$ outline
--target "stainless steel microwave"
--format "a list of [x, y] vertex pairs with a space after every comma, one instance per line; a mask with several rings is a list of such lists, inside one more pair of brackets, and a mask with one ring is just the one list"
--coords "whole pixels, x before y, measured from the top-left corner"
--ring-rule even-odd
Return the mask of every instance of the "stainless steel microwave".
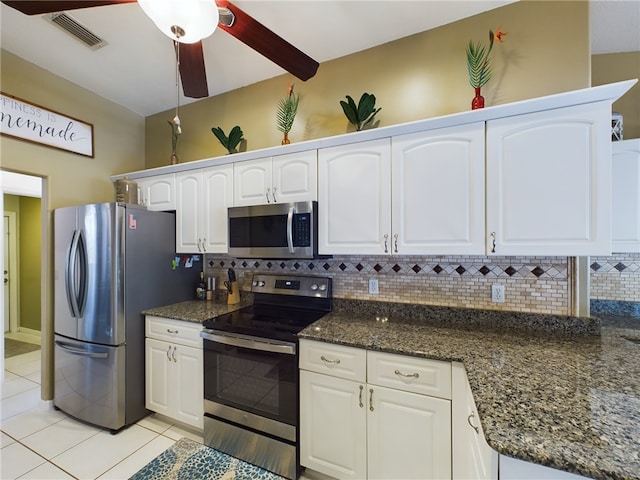
[[271, 204], [237, 207], [229, 207], [228, 212], [228, 249], [229, 255], [240, 258], [285, 259], [308, 259], [317, 257], [317, 202], [306, 202]]

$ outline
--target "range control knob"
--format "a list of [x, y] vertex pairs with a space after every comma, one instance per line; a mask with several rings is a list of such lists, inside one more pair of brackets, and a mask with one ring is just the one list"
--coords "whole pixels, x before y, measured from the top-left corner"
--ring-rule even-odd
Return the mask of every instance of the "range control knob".
[[314, 283], [315, 284], [312, 284], [310, 288], [311, 288], [312, 291], [314, 291], [318, 290], [318, 285]]
[[327, 285], [325, 284], [321, 284], [319, 287], [320, 291], [325, 291], [327, 289]]
[[254, 286], [254, 287], [258, 285], [258, 281], [257, 280], [253, 280], [252, 282], [252, 286]]
[[265, 282], [261, 280], [261, 281], [258, 282], [258, 286], [260, 287], [264, 287], [265, 286]]

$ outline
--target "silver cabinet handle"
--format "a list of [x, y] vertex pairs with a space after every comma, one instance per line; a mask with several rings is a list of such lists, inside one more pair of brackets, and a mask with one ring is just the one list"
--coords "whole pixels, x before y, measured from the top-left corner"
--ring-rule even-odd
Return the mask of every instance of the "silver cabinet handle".
[[203, 238], [202, 241], [202, 249], [203, 253], [206, 253], [207, 252], [206, 247], [206, 238]]
[[374, 390], [372, 389], [369, 390], [370, 395], [369, 400], [369, 408], [372, 413], [374, 411], [373, 402], [373, 394]]
[[198, 238], [197, 245], [198, 251], [201, 252], [202, 252], [201, 244], [201, 240], [202, 239]]
[[272, 192], [273, 202], [276, 203], [277, 203], [276, 192], [276, 187], [273, 187]]
[[175, 364], [177, 362], [176, 357], [176, 353], [177, 347], [174, 346], [173, 349], [172, 358]]
[[359, 407], [362, 408], [363, 408], [364, 404], [363, 403], [363, 390], [364, 388], [361, 384], [359, 387]]
[[388, 253], [388, 234], [385, 234], [384, 237], [384, 253]]
[[399, 376], [407, 378], [419, 378], [419, 373], [416, 372], [411, 374], [405, 374], [396, 369], [394, 373]]
[[474, 412], [472, 411], [468, 417], [467, 420], [468, 424], [474, 429], [477, 434], [479, 434], [479, 428], [476, 426], [472, 424], [471, 420], [474, 416]]
[[270, 200], [269, 196], [270, 190], [270, 188], [267, 188], [266, 191], [266, 199], [267, 203], [271, 203]]
[[167, 353], [167, 357], [170, 362], [171, 360], [171, 347], [172, 349], [171, 344], [168, 348]]
[[398, 253], [398, 234], [394, 234], [394, 253]]
[[172, 334], [178, 334], [179, 332], [178, 330], [174, 330], [167, 328], [167, 333]]
[[492, 242], [491, 253], [495, 253], [496, 249], [496, 233], [491, 231], [490, 236], [492, 238]]
[[321, 360], [325, 362], [325, 363], [332, 364], [340, 364], [340, 359], [336, 359], [332, 360], [328, 359], [324, 356], [321, 356]]

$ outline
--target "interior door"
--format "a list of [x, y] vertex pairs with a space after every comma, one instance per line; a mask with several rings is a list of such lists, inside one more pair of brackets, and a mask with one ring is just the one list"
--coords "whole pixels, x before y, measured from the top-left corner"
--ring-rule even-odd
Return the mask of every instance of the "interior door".
[[4, 331], [9, 333], [10, 327], [9, 323], [10, 315], [10, 292], [9, 287], [10, 283], [9, 258], [9, 243], [10, 239], [9, 230], [9, 220], [7, 216], [3, 216], [4, 222], [3, 230], [5, 238], [4, 239], [4, 270], [3, 274], [4, 292]]

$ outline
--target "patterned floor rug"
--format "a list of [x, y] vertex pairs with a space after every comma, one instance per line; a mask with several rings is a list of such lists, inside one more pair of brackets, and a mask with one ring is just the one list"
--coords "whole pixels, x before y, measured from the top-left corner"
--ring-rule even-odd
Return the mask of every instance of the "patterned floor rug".
[[225, 480], [287, 480], [282, 477], [186, 438], [182, 438], [171, 447], [165, 451], [132, 476], [129, 480], [194, 480], [198, 479]]
[[5, 358], [7, 358], [26, 353], [40, 349], [40, 345], [33, 344], [12, 339], [6, 338], [5, 336]]

